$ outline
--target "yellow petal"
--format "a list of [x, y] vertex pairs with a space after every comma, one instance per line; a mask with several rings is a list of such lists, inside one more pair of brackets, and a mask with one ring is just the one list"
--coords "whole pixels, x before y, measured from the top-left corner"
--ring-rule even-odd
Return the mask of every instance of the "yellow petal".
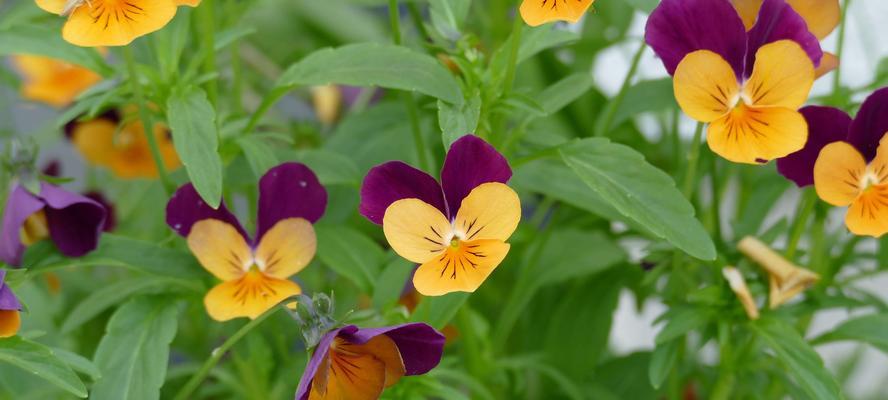
[[803, 148], [807, 140], [808, 128], [804, 117], [796, 111], [780, 107], [751, 107], [741, 103], [738, 107], [722, 118], [710, 124], [707, 135], [707, 142], [714, 152], [733, 162], [753, 164], [762, 163], [791, 154]]
[[194, 224], [187, 238], [188, 246], [202, 266], [218, 278], [226, 281], [240, 278], [253, 266], [252, 252], [244, 238], [235, 227], [215, 219], [205, 219]]
[[15, 336], [20, 328], [21, 324], [20, 312], [16, 310], [0, 310], [0, 338], [5, 338]]
[[267, 276], [258, 271], [252, 270], [240, 278], [222, 283], [216, 286], [207, 293], [204, 300], [205, 306], [210, 317], [218, 321], [226, 321], [234, 318], [243, 317], [254, 319], [289, 297], [301, 293], [301, 288], [296, 283], [289, 280], [279, 279]]
[[397, 383], [406, 372], [404, 364], [399, 349], [392, 339], [385, 335], [378, 335], [362, 345], [354, 344], [340, 338], [336, 338], [333, 346], [336, 352], [341, 353], [363, 354], [374, 357], [385, 364], [385, 387], [389, 387]]
[[576, 23], [588, 9], [593, 4], [594, 0], [524, 0], [521, 5], [519, 11], [521, 16], [526, 23], [531, 26], [537, 26], [554, 21], [566, 21], [572, 23]]
[[492, 239], [502, 241], [506, 241], [517, 227], [521, 217], [521, 209], [520, 200], [516, 192], [505, 184], [493, 182], [479, 185], [464, 198], [454, 221], [454, 227], [461, 240], [469, 241], [483, 239]]
[[443, 214], [435, 207], [418, 199], [413, 198], [396, 201], [387, 208], [383, 218], [383, 228], [386, 238], [394, 251], [407, 260], [417, 263], [423, 263], [432, 259], [442, 252], [451, 243], [444, 243], [449, 240], [448, 235], [451, 230], [451, 225]]
[[45, 11], [55, 14], [61, 14], [68, 0], [34, 0], [37, 6]]
[[728, 282], [732, 290], [741, 302], [744, 309], [750, 319], [755, 320], [759, 319], [759, 314], [758, 307], [749, 290], [745, 280], [740, 271], [733, 267], [726, 267], [722, 269], [723, 275]]
[[183, 6], [196, 7], [200, 4], [201, 0], [174, 0], [174, 3], [178, 6]]
[[49, 226], [47, 220], [45, 211], [42, 209], [30, 215], [25, 221], [20, 230], [20, 237], [21, 243], [25, 246], [29, 246], [48, 237], [49, 237]]
[[838, 0], [787, 0], [787, 3], [804, 19], [807, 24], [809, 31], [813, 34], [821, 41], [825, 38], [838, 26], [841, 16], [840, 4]]
[[[385, 363], [375, 357], [362, 353], [356, 353], [348, 351], [337, 351], [335, 347], [331, 345], [331, 349], [323, 361], [312, 383], [312, 388], [308, 400], [375, 400], [379, 398], [385, 386], [386, 374]], [[334, 340], [335, 346], [341, 346], [344, 340], [338, 338]]]
[[116, 123], [107, 119], [101, 118], [84, 122], [76, 123], [72, 131], [71, 139], [74, 145], [88, 163], [95, 165], [109, 166], [115, 151], [113, 142], [117, 127]]
[[506, 256], [510, 247], [507, 243], [497, 240], [475, 240], [477, 241], [461, 242], [457, 248], [449, 247], [447, 251], [428, 262], [421, 265], [414, 274], [413, 283], [417, 291], [426, 296], [438, 296], [453, 292], [474, 292], [487, 278]]
[[86, 47], [111, 46], [121, 46], [129, 44], [136, 38], [160, 29], [166, 25], [174, 16], [176, 12], [176, 3], [172, 0], [90, 0], [89, 3], [80, 6], [73, 11], [63, 29], [63, 38], [73, 44]]
[[856, 235], [866, 235], [875, 237], [879, 237], [888, 232], [888, 185], [876, 185], [870, 187], [856, 199], [854, 200], [849, 208], [845, 219], [846, 225], [850, 231]]
[[763, 0], [731, 0], [731, 2], [741, 17], [747, 31], [751, 29], [755, 25]]
[[837, 56], [833, 54], [828, 52], [824, 52], [820, 64], [815, 71], [816, 78], [819, 78], [824, 75], [838, 68], [840, 61]]
[[288, 218], [278, 222], [263, 235], [256, 250], [256, 262], [262, 272], [269, 276], [281, 279], [285, 279], [295, 274], [307, 266], [314, 256], [316, 251], [316, 236], [312, 226], [308, 221], [302, 218]]
[[63, 107], [69, 105], [80, 93], [102, 80], [101, 76], [90, 70], [76, 65], [41, 56], [23, 55], [18, 55], [12, 58], [15, 65], [25, 78], [21, 88], [22, 96], [27, 99], [42, 102], [55, 107]]
[[738, 102], [740, 89], [736, 76], [731, 66], [719, 54], [706, 50], [699, 50], [686, 55], [676, 68], [673, 81], [676, 100], [684, 112], [693, 119], [703, 122], [712, 122], [726, 114]]
[[770, 286], [769, 307], [773, 309], [785, 303], [796, 296], [819, 280], [819, 275], [794, 264], [756, 238], [747, 236], [738, 243], [738, 250], [757, 263], [768, 272]]
[[849, 206], [861, 192], [860, 184], [866, 170], [866, 162], [862, 155], [851, 145], [845, 142], [835, 142], [826, 146], [821, 150], [814, 167], [814, 177], [815, 189], [819, 197], [824, 201], [836, 206]]
[[796, 42], [789, 40], [781, 40], [763, 46], [758, 50], [752, 75], [744, 85], [743, 92], [743, 98], [749, 104], [757, 106], [775, 106], [784, 107], [795, 110], [802, 106], [806, 102], [815, 78], [815, 71], [813, 63], [804, 50]]
[[[158, 171], [151, 152], [149, 143], [145, 134], [144, 126], [139, 120], [129, 123], [118, 132], [113, 141], [114, 146], [108, 165], [116, 176], [129, 179], [136, 178], [154, 178], [158, 177]], [[168, 171], [175, 169], [181, 164], [165, 124], [157, 123], [154, 130], [154, 135], [164, 164]]]

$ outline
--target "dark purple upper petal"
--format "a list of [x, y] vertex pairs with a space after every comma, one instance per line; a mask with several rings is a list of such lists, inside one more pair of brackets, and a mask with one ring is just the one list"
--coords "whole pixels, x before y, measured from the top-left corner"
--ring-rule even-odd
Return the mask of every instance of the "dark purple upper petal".
[[754, 66], [756, 53], [760, 47], [766, 44], [781, 40], [792, 40], [799, 44], [811, 59], [815, 67], [819, 66], [823, 54], [818, 38], [810, 32], [804, 19], [784, 0], [765, 0], [761, 6], [756, 24], [748, 33], [747, 51], [744, 77], [749, 77], [752, 73]]
[[803, 149], [777, 160], [777, 169], [783, 176], [792, 181], [800, 188], [814, 183], [813, 172], [814, 165], [821, 150], [827, 144], [845, 139], [851, 124], [851, 118], [843, 111], [834, 107], [808, 106], [799, 110], [807, 122], [809, 131], [807, 141]]
[[50, 236], [62, 254], [71, 257], [83, 256], [97, 247], [105, 222], [107, 212], [105, 208], [97, 202], [79, 194], [67, 191], [59, 187], [44, 183], [42, 183], [40, 197], [46, 202], [45, 212]]
[[851, 125], [850, 132], [848, 136], [847, 141], [856, 147], [865, 157], [868, 161], [874, 158], [881, 139], [888, 130], [888, 88], [883, 88], [874, 92], [865, 100]]
[[259, 181], [258, 228], [255, 242], [258, 242], [267, 230], [271, 229], [278, 221], [288, 218], [303, 218], [314, 224], [323, 215], [327, 202], [327, 193], [312, 170], [303, 164], [291, 162], [282, 164], [270, 169]]
[[710, 50], [722, 56], [733, 68], [738, 79], [742, 76], [746, 51], [746, 32], [743, 22], [729, 0], [663, 0], [650, 16], [646, 26], [645, 40], [662, 60], [669, 74], [672, 75], [678, 65], [687, 54], [699, 50]]
[[4, 208], [2, 224], [2, 233], [0, 233], [0, 257], [5, 263], [15, 266], [19, 266], [21, 262], [21, 258], [25, 248], [21, 241], [20, 233], [23, 226], [28, 217], [42, 209], [45, 205], [43, 201], [29, 192], [20, 185], [16, 185], [12, 188]]
[[228, 211], [223, 200], [218, 209], [214, 209], [204, 202], [191, 183], [182, 186], [174, 193], [168, 202], [166, 209], [166, 222], [168, 226], [182, 236], [187, 237], [190, 232], [193, 225], [199, 221], [207, 219], [215, 219], [229, 224], [234, 227], [244, 236], [245, 240], [249, 241], [248, 236], [240, 224], [235, 216]]
[[104, 207], [106, 211], [106, 217], [105, 222], [102, 228], [104, 232], [111, 232], [116, 226], [116, 222], [115, 209], [113, 205], [101, 192], [96, 191], [84, 192], [84, 196], [95, 201]]
[[0, 310], [21, 310], [21, 305], [19, 301], [10, 288], [5, 283], [6, 270], [0, 269]]
[[441, 187], [435, 179], [426, 173], [407, 164], [399, 161], [391, 161], [372, 168], [365, 177], [361, 189], [361, 202], [359, 208], [360, 213], [376, 224], [381, 224], [386, 210], [391, 204], [399, 200], [409, 198], [417, 198], [437, 208], [444, 214], [448, 215]]
[[334, 338], [338, 336], [352, 343], [363, 344], [375, 337], [383, 334], [389, 337], [397, 347], [405, 366], [405, 375], [415, 375], [424, 374], [438, 365], [443, 353], [443, 348], [446, 340], [443, 334], [426, 324], [422, 323], [411, 323], [396, 326], [377, 328], [360, 329], [353, 325], [346, 326], [329, 332], [321, 339], [304, 372], [297, 389], [295, 400], [307, 400], [311, 389], [311, 384], [323, 359], [328, 353]]
[[451, 216], [455, 216], [464, 198], [476, 187], [484, 183], [493, 182], [506, 183], [511, 178], [512, 172], [506, 159], [492, 146], [475, 135], [466, 135], [454, 142], [448, 152], [441, 173], [441, 183], [450, 212]]

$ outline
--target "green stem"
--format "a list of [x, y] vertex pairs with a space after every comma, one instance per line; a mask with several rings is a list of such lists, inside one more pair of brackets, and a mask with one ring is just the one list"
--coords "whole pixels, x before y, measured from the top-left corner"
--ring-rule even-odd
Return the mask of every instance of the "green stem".
[[213, 350], [210, 357], [203, 364], [198, 372], [194, 375], [189, 380], [175, 396], [174, 400], [187, 400], [190, 396], [204, 380], [211, 370], [221, 359], [226, 354], [229, 349], [248, 333], [277, 311], [281, 307], [274, 307], [257, 318], [244, 325], [233, 335], [226, 340], [221, 346]]
[[[410, 122], [413, 139], [416, 149], [418, 161], [421, 169], [428, 171], [431, 167], [426, 153], [426, 148], [419, 118], [419, 111], [412, 93], [404, 92], [401, 96], [407, 110], [409, 122]], [[389, 0], [389, 12], [393, 43], [400, 46], [402, 42], [402, 34], [400, 28], [400, 12], [397, 0]]]
[[[216, 74], [215, 43], [215, 13], [213, 0], [203, 0], [196, 11], [201, 33], [201, 38], [207, 50], [203, 63], [203, 72], [206, 74]], [[206, 83], [207, 96], [209, 101], [216, 107], [218, 97], [218, 90], [217, 79], [209, 79]]]
[[423, 22], [422, 15], [417, 5], [415, 0], [408, 0], [407, 4], [408, 10], [414, 25], [419, 32], [422, 37], [428, 42], [432, 42], [433, 40], [427, 30]]
[[138, 78], [138, 72], [131, 46], [124, 46], [122, 50], [124, 59], [127, 66], [131, 88], [138, 107], [141, 120], [153, 160], [156, 166], [161, 183], [168, 195], [172, 193], [175, 189], [174, 185], [170, 179], [161, 155], [157, 141], [154, 132], [154, 126], [151, 119], [150, 111], [146, 102], [142, 88]]
[[284, 97], [291, 88], [289, 87], [282, 88], [278, 88], [273, 90], [265, 96], [257, 109], [253, 114], [244, 130], [245, 134], [249, 134], [255, 129], [262, 118], [271, 108], [277, 101]]
[[687, 171], [684, 179], [682, 192], [687, 199], [692, 199], [696, 185], [696, 178], [698, 167], [703, 128], [704, 124], [700, 121], [697, 125], [694, 136], [692, 140], [690, 151], [688, 157]]
[[841, 61], [844, 48], [846, 29], [847, 24], [845, 23], [847, 16], [847, 12], [852, 0], [845, 0], [842, 9], [841, 19], [839, 29], [836, 57], [840, 60], [835, 70], [833, 78], [833, 94], [834, 96], [839, 92], [841, 85], [841, 67], [842, 63]]
[[712, 195], [710, 211], [713, 224], [713, 231], [717, 245], [720, 246], [723, 242], [720, 216], [721, 196], [721, 183], [718, 172], [718, 156], [713, 153], [710, 157], [710, 170]]
[[472, 329], [473, 325], [471, 321], [471, 312], [468, 301], [459, 309], [457, 316], [457, 324], [462, 335], [463, 341], [462, 351], [467, 367], [468, 372], [474, 377], [481, 378], [484, 374], [484, 361], [481, 357], [482, 354], [481, 345], [478, 340], [477, 333]]
[[517, 14], [514, 19], [513, 23], [508, 63], [505, 77], [503, 83], [503, 98], [511, 92], [517, 69], [517, 62], [520, 49], [521, 38], [523, 29], [523, 21]]
[[392, 33], [393, 39], [393, 44], [399, 45], [402, 43], [402, 39], [400, 27], [400, 12], [397, 0], [389, 0], [389, 14]]
[[801, 237], [805, 231], [811, 214], [815, 207], [817, 200], [816, 194], [812, 189], [808, 188], [803, 192], [802, 205], [800, 210], [796, 215], [792, 225], [785, 253], [787, 259], [793, 260]]
[[627, 91], [638, 69], [641, 58], [646, 48], [646, 43], [642, 41], [631, 62], [630, 68], [623, 82], [619, 91], [612, 102], [606, 109], [606, 113], [595, 131], [595, 136], [604, 136], [606, 132], [610, 129], [614, 118], [624, 99]]

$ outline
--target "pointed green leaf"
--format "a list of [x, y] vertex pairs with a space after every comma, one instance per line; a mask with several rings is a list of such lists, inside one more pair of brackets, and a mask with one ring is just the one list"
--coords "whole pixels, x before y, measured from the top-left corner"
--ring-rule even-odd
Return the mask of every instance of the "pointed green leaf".
[[222, 163], [218, 151], [218, 137], [215, 111], [202, 90], [195, 87], [191, 87], [185, 90], [175, 91], [167, 101], [167, 114], [175, 148], [188, 174], [189, 178], [202, 199], [213, 208], [217, 208], [220, 204], [222, 196]]
[[79, 378], [64, 361], [58, 358], [56, 354], [49, 348], [37, 343], [26, 340], [16, 336], [0, 340], [0, 362], [8, 363], [29, 372], [46, 380], [52, 384], [80, 398], [87, 398], [87, 389]]

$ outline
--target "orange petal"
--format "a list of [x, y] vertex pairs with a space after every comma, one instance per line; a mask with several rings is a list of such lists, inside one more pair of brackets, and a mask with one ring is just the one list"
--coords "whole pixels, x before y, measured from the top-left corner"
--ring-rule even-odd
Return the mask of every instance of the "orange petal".
[[516, 192], [508, 186], [501, 183], [493, 182], [480, 185], [475, 188], [464, 198], [454, 221], [454, 227], [458, 235], [462, 240], [469, 241], [484, 239], [490, 239], [504, 241], [508, 239], [517, 227], [521, 217], [521, 209], [520, 200]]
[[174, 3], [178, 6], [183, 6], [196, 7], [200, 4], [201, 0], [174, 0]]
[[746, 30], [749, 31], [755, 25], [763, 0], [731, 0], [731, 2], [743, 21]]
[[12, 58], [15, 65], [25, 78], [21, 88], [22, 96], [27, 99], [46, 103], [55, 107], [63, 107], [68, 105], [81, 93], [101, 80], [101, 76], [90, 70], [76, 65], [41, 56], [23, 55], [18, 55]]
[[793, 110], [780, 107], [750, 107], [742, 103], [725, 117], [710, 124], [707, 135], [707, 141], [712, 151], [733, 162], [753, 164], [762, 163], [791, 154], [803, 148], [807, 140], [808, 132], [807, 123], [801, 114]]
[[787, 3], [804, 19], [807, 24], [809, 31], [813, 34], [821, 41], [825, 38], [838, 26], [841, 16], [841, 12], [840, 5], [838, 0], [787, 0]]
[[63, 38], [73, 44], [86, 47], [113, 46], [121, 46], [129, 44], [136, 38], [158, 30], [165, 26], [174, 16], [176, 12], [176, 3], [172, 0], [90, 0], [89, 2], [78, 7], [73, 11], [63, 29]]
[[453, 292], [474, 292], [487, 278], [502, 261], [508, 253], [510, 245], [498, 240], [477, 240], [468, 242], [461, 242], [458, 248], [449, 247], [445, 253], [428, 262], [421, 265], [414, 274], [413, 283], [418, 292], [426, 296], [438, 296]]
[[815, 71], [816, 78], [819, 78], [824, 75], [838, 68], [840, 62], [837, 56], [833, 54], [828, 52], [824, 52], [820, 64]]
[[747, 104], [758, 106], [772, 106], [783, 107], [795, 110], [799, 108], [806, 102], [815, 78], [815, 71], [813, 63], [802, 48], [796, 42], [788, 40], [781, 40], [762, 46], [757, 52], [753, 72], [748, 81], [744, 84], [743, 97]]
[[537, 26], [554, 21], [566, 21], [570, 23], [576, 23], [585, 13], [595, 0], [524, 0], [521, 5], [519, 11], [521, 16], [526, 23], [531, 26]]
[[219, 279], [227, 281], [240, 278], [252, 267], [253, 263], [252, 253], [244, 238], [236, 228], [224, 222], [214, 219], [205, 219], [194, 224], [187, 238], [188, 247], [202, 265], [206, 269]]
[[301, 293], [301, 288], [296, 283], [289, 280], [279, 279], [267, 276], [256, 270], [247, 273], [242, 278], [221, 283], [208, 292], [204, 300], [205, 306], [210, 317], [218, 321], [226, 321], [234, 318], [243, 317], [254, 319], [287, 298]]
[[349, 351], [338, 351], [337, 349], [344, 341], [336, 337], [334, 344], [322, 362], [317, 374], [313, 380], [309, 400], [375, 400], [379, 398], [385, 386], [386, 376], [386, 367], [383, 361], [373, 356], [363, 353], [357, 353]]
[[[145, 134], [144, 125], [137, 120], [126, 125], [119, 131], [114, 139], [115, 148], [111, 155], [109, 166], [116, 176], [129, 179], [136, 178], [154, 178], [158, 177], [158, 171], [151, 152], [149, 143]], [[154, 133], [155, 139], [158, 145], [163, 162], [167, 170], [173, 170], [180, 166], [180, 162], [166, 126], [161, 123], [156, 123]]]
[[117, 126], [115, 122], [102, 118], [89, 121], [76, 123], [72, 131], [71, 139], [74, 145], [88, 163], [95, 165], [109, 166], [115, 150], [113, 142]]
[[68, 0], [34, 0], [37, 6], [45, 11], [55, 14], [61, 14]]
[[861, 192], [861, 181], [866, 171], [866, 162], [862, 155], [851, 145], [845, 142], [835, 142], [826, 146], [821, 150], [814, 167], [814, 177], [815, 189], [819, 197], [826, 202], [836, 206], [849, 206]]
[[725, 115], [739, 100], [740, 87], [732, 67], [722, 57], [715, 53], [707, 50], [699, 50], [689, 54], [682, 59], [675, 71], [673, 83], [676, 100], [684, 112], [693, 119], [703, 122], [712, 122]]
[[385, 387], [389, 387], [397, 383], [406, 372], [404, 364], [398, 348], [392, 339], [385, 335], [378, 335], [364, 344], [360, 345], [351, 343], [337, 337], [333, 346], [338, 353], [365, 354], [376, 358], [385, 364]]
[[856, 235], [866, 235], [875, 237], [879, 237], [888, 232], [888, 185], [876, 185], [871, 187], [854, 200], [849, 208], [845, 219], [846, 225], [850, 231]]
[[413, 198], [399, 200], [393, 203], [386, 209], [383, 219], [383, 228], [386, 238], [394, 251], [407, 260], [417, 263], [423, 263], [439, 255], [450, 244], [444, 242], [449, 240], [448, 235], [451, 230], [451, 225], [443, 214], [435, 207], [418, 199]]
[[0, 310], [0, 338], [5, 338], [15, 336], [20, 329], [21, 323], [20, 312], [16, 310]]
[[269, 276], [281, 279], [285, 279], [295, 274], [307, 266], [314, 256], [316, 251], [316, 236], [312, 226], [308, 221], [302, 218], [288, 218], [278, 222], [264, 234], [256, 251], [256, 262], [262, 272]]

